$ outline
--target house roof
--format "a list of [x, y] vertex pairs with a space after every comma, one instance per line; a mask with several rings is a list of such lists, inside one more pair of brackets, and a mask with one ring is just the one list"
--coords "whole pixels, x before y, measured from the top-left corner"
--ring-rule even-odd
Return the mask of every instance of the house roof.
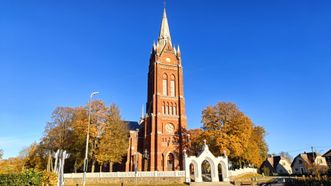
[[310, 152], [308, 153], [304, 152], [306, 153], [301, 153], [295, 157], [291, 165], [292, 167], [293, 165], [293, 164], [298, 157], [301, 157], [305, 162], [309, 164], [313, 164], [314, 163], [317, 156], [321, 156], [320, 154], [315, 152]]
[[131, 131], [137, 131], [135, 130], [139, 129], [140, 126], [138, 122], [136, 121], [123, 121], [128, 125], [128, 129]]
[[326, 153], [321, 156], [325, 157], [331, 157], [331, 148], [330, 150], [326, 152]]
[[269, 161], [269, 162], [272, 166], [273, 168], [277, 168], [276, 167], [281, 159], [281, 157], [279, 156], [271, 156], [273, 157], [269, 157], [268, 156], [267, 161]]
[[281, 159], [284, 159], [280, 156], [269, 156], [266, 160], [275, 170], [276, 168], [279, 163]]

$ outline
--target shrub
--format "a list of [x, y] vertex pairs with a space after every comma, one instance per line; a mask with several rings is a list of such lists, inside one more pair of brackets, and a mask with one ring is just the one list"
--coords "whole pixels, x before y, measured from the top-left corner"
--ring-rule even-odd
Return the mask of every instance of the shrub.
[[21, 173], [13, 174], [0, 174], [0, 185], [3, 186], [22, 185], [28, 186], [33, 185], [33, 186], [50, 185], [54, 185], [56, 184], [56, 180], [57, 178], [55, 174], [50, 172], [38, 172], [32, 169], [30, 169]]

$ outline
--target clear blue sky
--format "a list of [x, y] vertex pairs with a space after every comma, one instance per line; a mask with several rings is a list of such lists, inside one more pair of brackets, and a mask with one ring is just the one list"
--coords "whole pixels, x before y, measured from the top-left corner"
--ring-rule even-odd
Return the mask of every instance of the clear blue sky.
[[[173, 43], [181, 46], [184, 69], [184, 82], [188, 123], [189, 128], [201, 127], [201, 110], [220, 101], [232, 101], [258, 125], [265, 127], [267, 134], [266, 138], [271, 152], [288, 151], [292, 154], [310, 150], [311, 145], [321, 152], [331, 148], [330, 134], [331, 124], [331, 1], [291, 0], [249, 0], [199, 0], [181, 1], [167, 0], [167, 11]], [[141, 112], [141, 105], [146, 102], [147, 92], [147, 75], [149, 56], [153, 41], [157, 40], [161, 21], [163, 5], [162, 0], [137, 1], [109, 0], [72, 1], [62, 0], [37, 1], [1, 0], [0, 8], [0, 148], [4, 149], [5, 158], [16, 156], [22, 148], [41, 138], [46, 122], [50, 121], [51, 112], [58, 106], [77, 106], [86, 104], [90, 93], [96, 90], [101, 92], [97, 97], [109, 104], [113, 102], [119, 105], [124, 119], [137, 120]]]

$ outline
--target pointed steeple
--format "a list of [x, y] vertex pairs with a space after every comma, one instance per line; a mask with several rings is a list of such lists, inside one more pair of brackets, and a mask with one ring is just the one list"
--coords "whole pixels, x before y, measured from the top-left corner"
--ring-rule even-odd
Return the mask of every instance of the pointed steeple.
[[162, 21], [161, 26], [158, 42], [162, 46], [166, 43], [170, 43], [168, 44], [172, 45], [170, 33], [170, 31], [169, 27], [166, 13], [166, 9], [164, 8]]

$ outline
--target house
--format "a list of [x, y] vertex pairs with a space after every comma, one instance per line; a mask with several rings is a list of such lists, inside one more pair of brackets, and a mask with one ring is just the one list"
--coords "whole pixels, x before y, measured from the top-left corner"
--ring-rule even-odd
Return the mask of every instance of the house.
[[270, 155], [262, 164], [260, 168], [260, 171], [266, 175], [288, 175], [292, 174], [292, 171], [290, 162], [285, 158], [281, 156], [274, 156]]
[[326, 160], [327, 164], [330, 170], [331, 168], [331, 149], [325, 153], [322, 157], [324, 157]]
[[318, 153], [314, 152], [310, 152], [308, 153], [304, 152], [296, 156], [293, 161], [291, 165], [293, 174], [299, 175], [310, 174], [311, 174], [314, 168], [319, 170], [322, 168], [326, 168], [327, 166], [326, 159], [323, 157]]

